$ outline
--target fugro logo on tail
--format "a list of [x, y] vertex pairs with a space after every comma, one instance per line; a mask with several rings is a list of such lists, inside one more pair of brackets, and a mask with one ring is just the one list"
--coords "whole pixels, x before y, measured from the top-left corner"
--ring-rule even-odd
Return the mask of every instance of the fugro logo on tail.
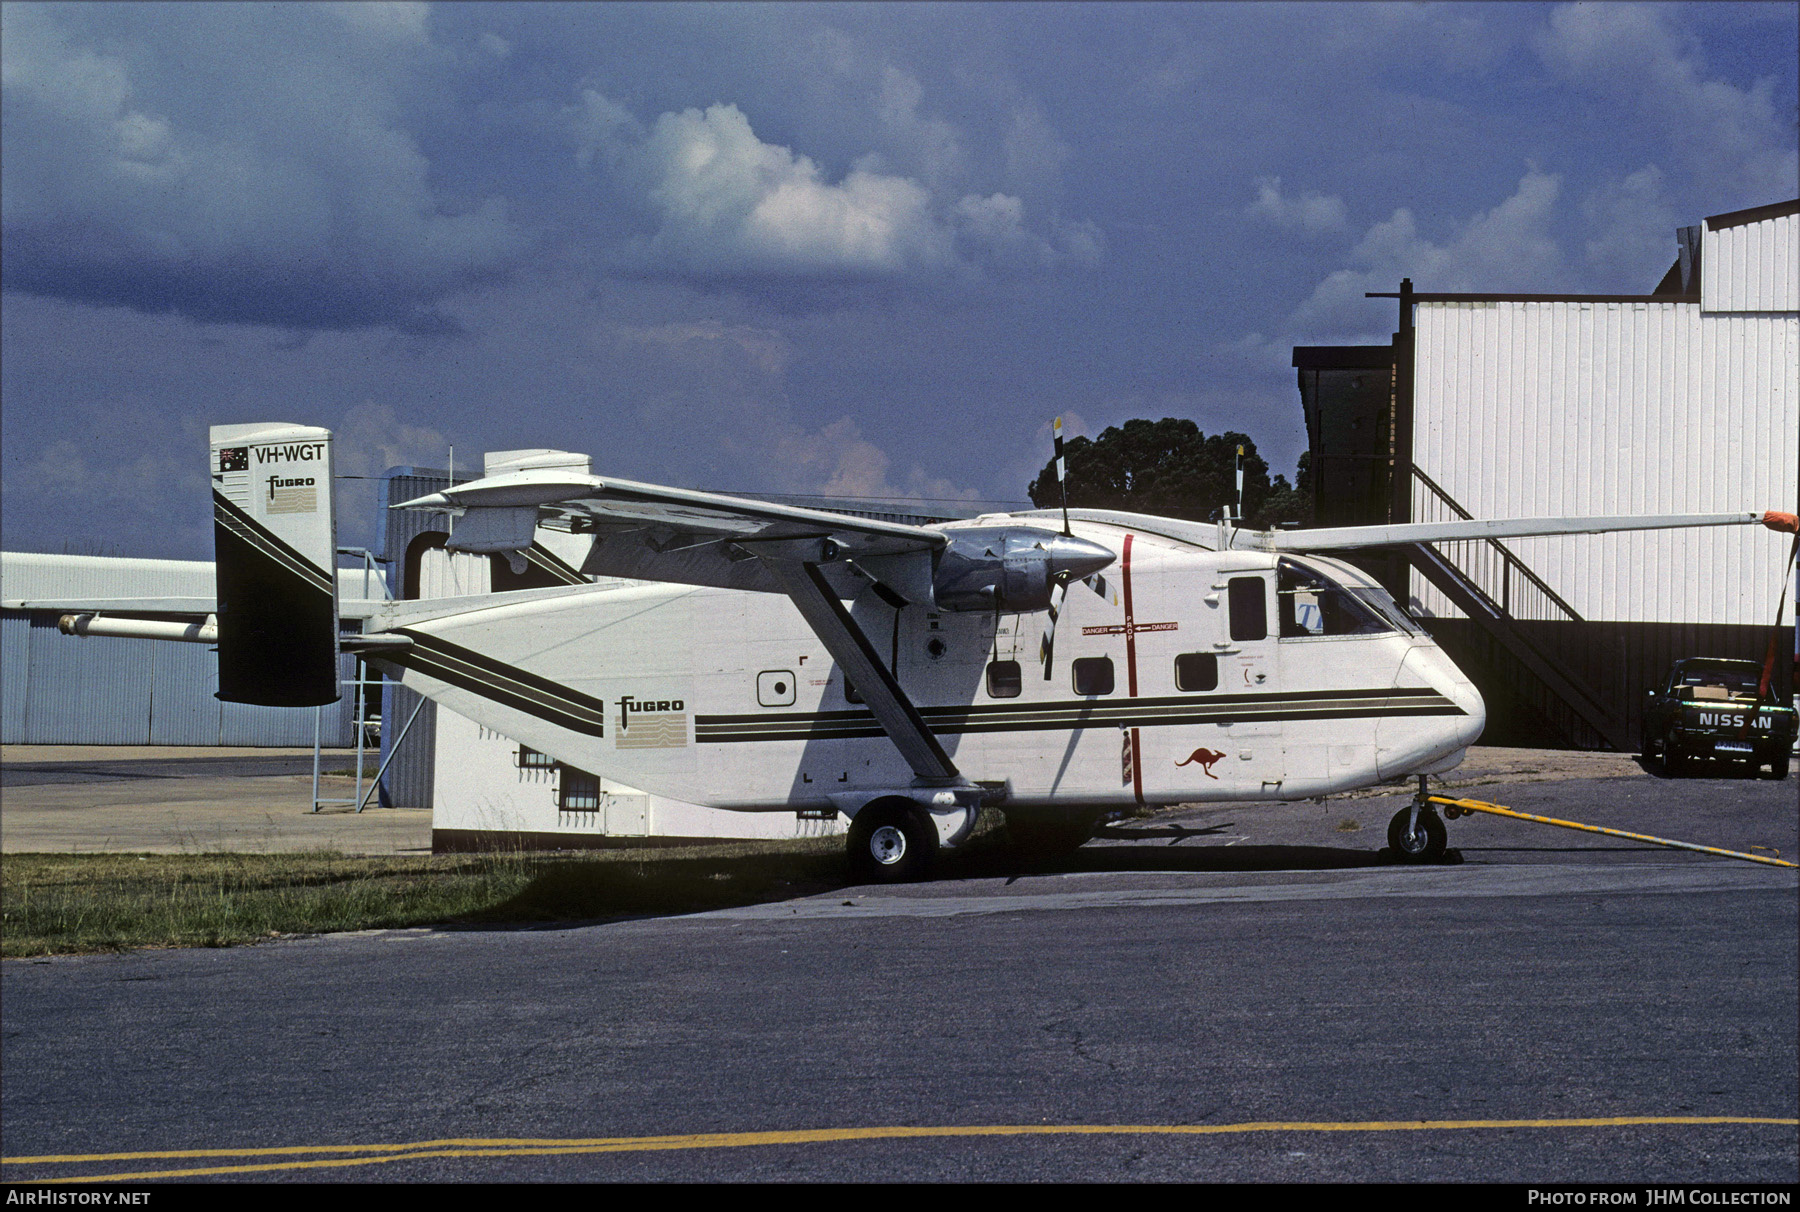
[[277, 706], [311, 706], [335, 701], [339, 696], [337, 660], [336, 545], [331, 493], [330, 432], [316, 427], [271, 423], [212, 427], [211, 438], [215, 509], [215, 540], [221, 700]]

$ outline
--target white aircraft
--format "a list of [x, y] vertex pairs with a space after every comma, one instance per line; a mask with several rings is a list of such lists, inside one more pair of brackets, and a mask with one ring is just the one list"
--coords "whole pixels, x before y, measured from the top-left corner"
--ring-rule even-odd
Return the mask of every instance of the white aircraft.
[[[867, 880], [917, 879], [939, 851], [967, 839], [982, 809], [1002, 811], [1013, 834], [1041, 845], [1079, 845], [1104, 815], [1141, 806], [1220, 800], [1295, 800], [1451, 770], [1484, 729], [1484, 703], [1473, 685], [1371, 577], [1320, 552], [1410, 542], [1758, 523], [1761, 513], [1437, 523], [1267, 533], [1103, 510], [1030, 511], [920, 527], [592, 475], [587, 456], [545, 449], [489, 453], [483, 477], [394, 507], [453, 514], [451, 550], [504, 555], [520, 570], [540, 525], [593, 537], [580, 573], [641, 582], [622, 587], [591, 583], [459, 598], [357, 604], [365, 634], [339, 637], [329, 430], [288, 424], [214, 426], [210, 443], [216, 516], [217, 600], [163, 613], [212, 616], [204, 624], [107, 618], [105, 613], [154, 611], [149, 602], [84, 603], [89, 613], [64, 616], [64, 631], [216, 642], [223, 700], [290, 706], [336, 701], [338, 649], [357, 650], [405, 686], [567, 765], [679, 800], [731, 810], [843, 813], [853, 872]], [[1388, 838], [1401, 857], [1427, 862], [1442, 855], [1446, 831], [1422, 796], [1395, 816]]]

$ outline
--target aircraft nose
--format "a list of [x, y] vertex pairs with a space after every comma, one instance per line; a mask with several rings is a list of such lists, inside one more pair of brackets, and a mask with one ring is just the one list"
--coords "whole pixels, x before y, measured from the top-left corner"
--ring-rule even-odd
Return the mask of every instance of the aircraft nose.
[[1422, 643], [1411, 646], [1401, 664], [1395, 686], [1409, 688], [1427, 687], [1441, 696], [1440, 704], [1453, 709], [1453, 713], [1415, 717], [1397, 716], [1380, 720], [1376, 733], [1378, 774], [1384, 778], [1409, 773], [1460, 752], [1479, 739], [1485, 725], [1485, 705], [1478, 690], [1436, 644]]
[[1052, 574], [1077, 579], [1099, 572], [1114, 562], [1117, 557], [1113, 551], [1097, 542], [1069, 535], [1059, 535], [1045, 543]]

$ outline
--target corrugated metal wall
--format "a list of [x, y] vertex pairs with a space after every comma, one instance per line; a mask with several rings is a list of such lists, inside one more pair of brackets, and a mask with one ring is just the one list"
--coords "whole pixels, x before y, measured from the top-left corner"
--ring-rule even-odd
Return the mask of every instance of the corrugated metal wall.
[[1793, 312], [1800, 308], [1800, 241], [1796, 229], [1800, 216], [1791, 213], [1723, 227], [1715, 231], [1709, 220], [1702, 235], [1701, 284], [1704, 306], [1708, 312]]
[[[56, 612], [0, 611], [0, 681], [5, 691], [0, 739], [17, 744], [221, 745], [259, 747], [303, 747], [314, 743], [314, 710], [221, 703], [215, 696], [218, 686], [216, 656], [207, 645], [133, 639], [68, 637], [59, 632]], [[9, 599], [145, 596], [213, 596], [213, 567], [207, 562], [142, 560], [0, 552], [0, 593]], [[332, 747], [354, 745], [349, 696], [323, 713], [323, 742]], [[342, 677], [353, 677], [353, 658], [342, 659]]]
[[[1417, 311], [1414, 454], [1416, 463], [1475, 517], [1705, 512], [1795, 507], [1800, 484], [1800, 316], [1704, 313], [1702, 304], [1668, 302], [1420, 302]], [[1509, 540], [1508, 545], [1587, 620], [1768, 625], [1781, 587], [1782, 540], [1759, 527]], [[1433, 614], [1455, 617], [1458, 612], [1414, 573], [1413, 591]], [[1425, 489], [1415, 488], [1415, 519], [1436, 520], [1443, 511]], [[1445, 553], [1460, 560], [1463, 544], [1451, 544]]]
[[[435, 760], [436, 704], [390, 680], [384, 680], [382, 691], [381, 761], [387, 764], [380, 791], [381, 803], [388, 806], [431, 807]], [[406, 554], [414, 539], [428, 531], [440, 529], [444, 524], [441, 516], [419, 512], [390, 510], [387, 506], [442, 490], [450, 485], [448, 471], [411, 467], [390, 469], [380, 485], [379, 504], [388, 582], [396, 600], [418, 597], [418, 586], [410, 582]], [[394, 744], [416, 709], [418, 713], [396, 753]]]

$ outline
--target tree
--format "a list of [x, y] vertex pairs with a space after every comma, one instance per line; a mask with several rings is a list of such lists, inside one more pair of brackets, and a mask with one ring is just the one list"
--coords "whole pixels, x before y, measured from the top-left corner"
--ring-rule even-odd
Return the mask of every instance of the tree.
[[[1297, 489], [1278, 474], [1271, 483], [1266, 462], [1257, 454], [1254, 442], [1243, 433], [1229, 432], [1208, 437], [1191, 420], [1168, 418], [1158, 421], [1135, 419], [1105, 430], [1096, 441], [1079, 436], [1065, 443], [1069, 506], [1101, 508], [1210, 522], [1220, 508], [1236, 503], [1235, 470], [1239, 445], [1244, 449], [1244, 514], [1252, 526], [1266, 527], [1280, 521], [1310, 521], [1311, 501], [1306, 482], [1309, 458], [1303, 454], [1297, 473], [1302, 485]], [[1027, 489], [1038, 508], [1058, 508], [1062, 502], [1053, 458]]]

